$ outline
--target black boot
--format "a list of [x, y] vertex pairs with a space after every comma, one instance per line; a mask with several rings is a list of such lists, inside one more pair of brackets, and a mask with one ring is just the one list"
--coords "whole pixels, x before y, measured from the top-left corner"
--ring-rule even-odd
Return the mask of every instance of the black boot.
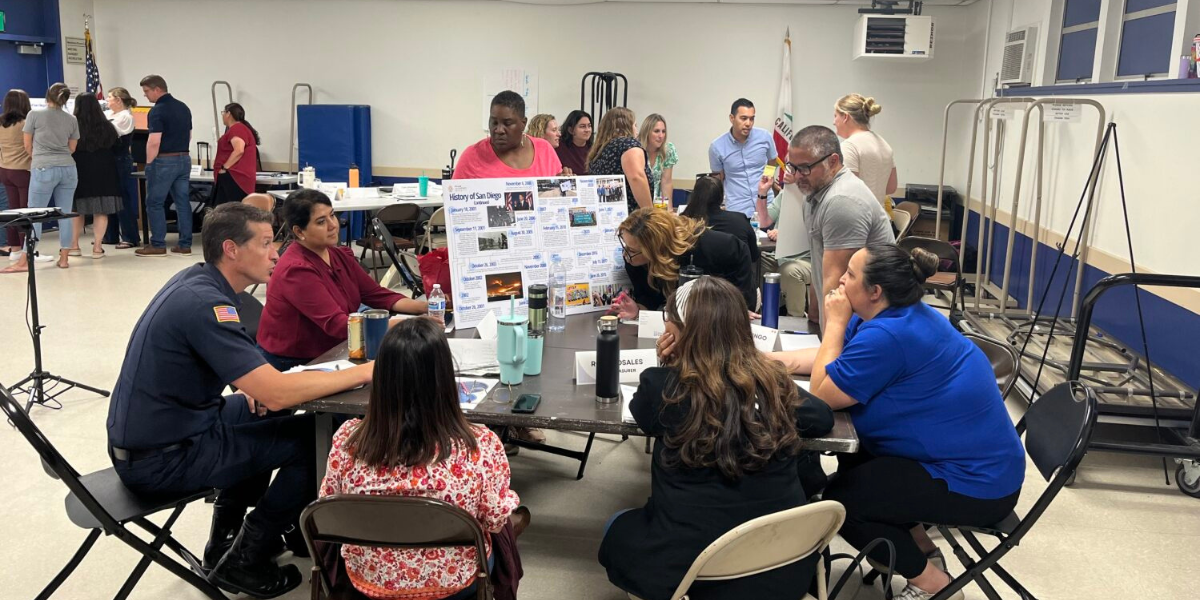
[[226, 591], [245, 594], [261, 599], [274, 598], [295, 589], [303, 582], [303, 577], [295, 565], [280, 566], [275, 563], [271, 548], [280, 535], [266, 535], [248, 522], [242, 527], [228, 553], [223, 557], [209, 576], [209, 580]]
[[231, 547], [242, 525], [246, 509], [241, 506], [232, 506], [224, 505], [219, 498], [214, 508], [209, 540], [204, 549], [202, 566], [207, 571], [211, 571]]

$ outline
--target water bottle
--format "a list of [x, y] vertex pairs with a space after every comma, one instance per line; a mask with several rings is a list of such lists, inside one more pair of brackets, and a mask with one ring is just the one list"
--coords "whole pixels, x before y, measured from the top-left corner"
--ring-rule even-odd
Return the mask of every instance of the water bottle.
[[619, 366], [620, 360], [620, 338], [617, 330], [618, 321], [616, 316], [608, 315], [601, 318], [598, 324], [598, 329], [596, 359], [596, 402], [603, 404], [611, 404], [620, 400]]
[[779, 273], [769, 273], [765, 275], [762, 293], [762, 326], [778, 329], [780, 289], [780, 281], [781, 277]]
[[567, 277], [565, 268], [559, 255], [555, 254], [552, 258], [552, 262], [549, 277], [549, 285], [551, 298], [547, 330], [553, 332], [563, 332], [566, 327], [566, 285]]
[[429, 316], [444, 321], [445, 315], [446, 298], [439, 284], [434, 284], [433, 289], [428, 295], [427, 311]]

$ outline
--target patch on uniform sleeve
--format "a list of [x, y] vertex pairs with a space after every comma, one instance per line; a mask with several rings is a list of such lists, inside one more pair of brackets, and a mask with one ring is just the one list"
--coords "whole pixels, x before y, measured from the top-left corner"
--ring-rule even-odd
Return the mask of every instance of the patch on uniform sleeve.
[[240, 319], [235, 307], [226, 305], [213, 307], [213, 309], [218, 323], [229, 322], [235, 322], [240, 323]]

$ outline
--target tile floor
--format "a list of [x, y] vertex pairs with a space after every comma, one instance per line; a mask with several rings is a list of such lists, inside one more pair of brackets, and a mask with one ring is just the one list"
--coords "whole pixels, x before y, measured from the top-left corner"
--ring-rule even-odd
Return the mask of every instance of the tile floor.
[[[1164, 485], [1158, 459], [1096, 453], [1086, 459], [1075, 486], [1065, 490], [1020, 547], [1007, 556], [1005, 564], [1041, 599], [1124, 598], [1188, 600], [1198, 597], [1196, 550], [1200, 545], [1200, 502]], [[512, 461], [513, 485], [535, 516], [521, 543], [525, 572], [520, 597], [530, 599], [570, 598], [616, 600], [625, 597], [609, 584], [595, 557], [605, 519], [619, 509], [642, 504], [649, 490], [649, 466], [640, 441], [604, 436], [595, 444], [585, 480], [574, 481], [576, 462], [526, 451]], [[107, 259], [74, 258], [68, 271], [39, 263], [39, 297], [45, 331], [44, 363], [51, 372], [109, 389], [115, 382], [131, 329], [150, 298], [172, 274], [201, 258], [135, 258], [130, 251], [109, 250]], [[34, 452], [14, 430], [0, 426], [5, 501], [0, 512], [0, 598], [33, 598], [71, 555], [86, 533], [70, 524], [63, 509], [64, 486], [45, 475]], [[35, 421], [78, 471], [86, 473], [108, 467], [105, 431], [107, 399], [74, 390], [64, 396], [64, 410], [33, 409]], [[138, 557], [117, 540], [102, 538], [82, 565], [55, 597], [67, 599], [109, 598], [115, 594]], [[25, 277], [0, 274], [0, 299], [8, 310], [0, 322], [0, 339], [5, 355], [0, 362], [0, 382], [10, 384], [32, 370], [31, 343], [22, 313], [25, 305]], [[131, 597], [136, 599], [197, 598], [201, 595], [153, 565]], [[177, 537], [198, 552], [203, 547], [209, 522], [209, 505], [197, 503], [187, 509], [175, 529]], [[1028, 507], [1045, 486], [1031, 465], [1020, 510]], [[585, 439], [575, 434], [551, 433], [552, 442], [582, 448]], [[880, 599], [878, 588], [860, 591], [858, 599]], [[982, 592], [970, 585], [967, 598], [983, 600]], [[306, 586], [285, 597], [308, 598]], [[42, 247], [57, 248], [54, 233]]]

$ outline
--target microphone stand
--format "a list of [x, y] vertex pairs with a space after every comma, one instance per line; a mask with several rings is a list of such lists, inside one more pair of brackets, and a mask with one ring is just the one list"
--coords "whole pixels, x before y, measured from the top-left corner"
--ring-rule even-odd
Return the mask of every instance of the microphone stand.
[[[22, 393], [28, 396], [24, 411], [28, 414], [34, 404], [55, 410], [62, 409], [62, 404], [57, 398], [71, 389], [77, 387], [108, 398], [110, 392], [55, 375], [43, 368], [41, 338], [43, 326], [40, 321], [38, 305], [35, 269], [36, 262], [34, 253], [37, 240], [33, 223], [55, 221], [64, 218], [70, 218], [77, 215], [60, 215], [33, 217], [25, 216], [0, 224], [0, 228], [7, 227], [20, 227], [26, 232], [25, 249], [28, 268], [27, 284], [32, 318], [31, 333], [34, 352], [34, 370], [26, 377], [7, 389], [13, 394]], [[46, 389], [47, 382], [51, 384], [49, 394]]]

